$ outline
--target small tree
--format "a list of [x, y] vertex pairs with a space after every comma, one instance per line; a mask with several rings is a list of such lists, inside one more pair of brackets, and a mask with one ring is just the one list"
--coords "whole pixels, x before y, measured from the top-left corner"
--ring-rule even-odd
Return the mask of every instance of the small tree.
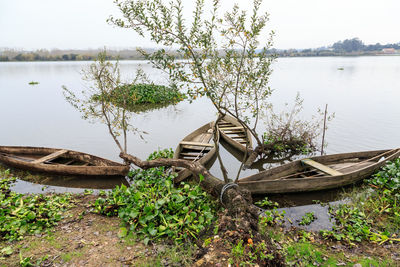
[[[125, 85], [121, 80], [118, 61], [114, 64], [107, 60], [106, 50], [98, 54], [98, 59], [86, 69], [82, 70], [83, 74], [83, 79], [88, 82], [92, 83], [89, 90], [82, 91], [82, 96], [77, 96], [74, 92], [63, 86], [63, 93], [67, 101], [79, 111], [84, 119], [94, 122], [98, 121], [106, 124], [110, 134], [121, 152], [127, 153], [127, 130], [139, 134], [140, 138], [145, 132], [139, 130], [133, 127], [129, 124], [132, 114], [127, 111], [126, 105], [128, 98], [127, 90], [115, 90]], [[132, 83], [133, 84], [147, 80], [147, 76], [139, 69]], [[125, 100], [122, 103], [116, 104], [112, 97]], [[119, 140], [122, 135], [122, 141]], [[115, 95], [116, 91], [119, 95]]]
[[[250, 16], [236, 5], [222, 17], [219, 13], [219, 0], [213, 0], [210, 16], [205, 15], [205, 0], [197, 0], [192, 21], [184, 20], [182, 1], [174, 0], [166, 4], [162, 0], [150, 1], [125, 1], [115, 0], [122, 14], [122, 18], [111, 17], [109, 21], [113, 24], [125, 28], [131, 28], [144, 37], [148, 37], [157, 44], [172, 49], [177, 49], [179, 55], [170, 53], [163, 48], [151, 53], [139, 50], [153, 65], [167, 73], [174, 84], [187, 91], [192, 100], [200, 96], [206, 96], [211, 102], [219, 113], [219, 119], [228, 114], [236, 118], [243, 127], [249, 130], [257, 145], [256, 149], [248, 147], [248, 151], [251, 155], [248, 165], [256, 159], [257, 155], [265, 156], [270, 154], [274, 144], [266, 143], [264, 138], [266, 135], [257, 131], [260, 118], [266, 116], [269, 106], [268, 99], [272, 92], [269, 86], [269, 78], [272, 71], [271, 65], [275, 57], [270, 51], [274, 32], [265, 33], [265, 29], [268, 18], [268, 13], [260, 13], [261, 0], [254, 0], [252, 12]], [[316, 136], [308, 133], [301, 133], [294, 137], [298, 139], [306, 135], [313, 138]], [[301, 148], [308, 144], [308, 140], [301, 143]], [[264, 44], [259, 40], [266, 36]], [[283, 133], [274, 132], [279, 136]], [[298, 151], [296, 146], [292, 151]], [[306, 126], [301, 129], [309, 130]], [[274, 131], [267, 133], [271, 135]], [[308, 148], [313, 149], [314, 145]]]

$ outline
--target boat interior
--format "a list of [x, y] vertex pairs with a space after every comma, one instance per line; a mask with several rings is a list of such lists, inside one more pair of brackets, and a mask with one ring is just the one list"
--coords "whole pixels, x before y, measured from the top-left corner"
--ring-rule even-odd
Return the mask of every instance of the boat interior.
[[221, 119], [218, 124], [220, 130], [222, 131], [231, 138], [237, 142], [243, 145], [246, 145], [247, 142], [246, 135], [244, 128], [242, 126], [238, 126], [230, 122], [223, 119]]

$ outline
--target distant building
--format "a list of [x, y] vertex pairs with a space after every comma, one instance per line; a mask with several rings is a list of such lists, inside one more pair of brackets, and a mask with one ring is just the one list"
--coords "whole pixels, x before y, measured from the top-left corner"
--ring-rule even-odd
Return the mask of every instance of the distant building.
[[384, 54], [395, 54], [396, 52], [397, 51], [393, 48], [383, 48], [382, 51]]

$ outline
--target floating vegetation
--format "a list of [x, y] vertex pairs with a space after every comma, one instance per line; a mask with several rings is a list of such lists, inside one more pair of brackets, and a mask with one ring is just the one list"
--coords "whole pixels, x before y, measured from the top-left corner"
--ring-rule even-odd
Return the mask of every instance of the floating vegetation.
[[[118, 87], [112, 91], [108, 96], [104, 96], [106, 100], [118, 106], [126, 109], [130, 111], [138, 113], [143, 112], [150, 110], [162, 108], [170, 105], [175, 104], [185, 99], [186, 95], [182, 93], [175, 87], [171, 86], [171, 87], [160, 85], [153, 84], [134, 84], [126, 85]], [[100, 99], [100, 95], [94, 95], [93, 100]]]
[[40, 82], [32, 81], [28, 83], [30, 84], [28, 85], [38, 85], [39, 83]]
[[329, 211], [331, 215], [335, 220], [335, 224], [332, 230], [321, 232], [324, 237], [336, 240], [342, 240], [351, 244], [354, 242], [361, 242], [364, 240], [381, 244], [388, 242], [400, 242], [398, 236], [398, 230], [400, 226], [400, 157], [392, 162], [390, 162], [368, 180], [365, 181], [366, 185], [361, 192], [355, 191], [350, 197], [351, 203], [347, 204], [343, 204], [336, 207], [330, 207]]
[[314, 215], [314, 213], [312, 212], [307, 212], [309, 213], [305, 213], [304, 217], [303, 215], [301, 221], [300, 220], [299, 225], [303, 225], [304, 226], [309, 225], [318, 218]]

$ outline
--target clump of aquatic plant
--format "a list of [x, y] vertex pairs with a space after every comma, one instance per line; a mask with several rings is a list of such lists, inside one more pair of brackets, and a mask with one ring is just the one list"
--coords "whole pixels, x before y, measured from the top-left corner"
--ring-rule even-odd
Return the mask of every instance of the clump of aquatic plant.
[[[115, 105], [125, 108], [130, 111], [137, 113], [164, 107], [169, 105], [178, 103], [186, 98], [186, 95], [180, 92], [179, 89], [174, 86], [167, 86], [154, 84], [148, 80], [147, 76], [143, 76], [146, 78], [142, 81], [147, 83], [139, 83], [125, 84], [115, 88], [110, 92], [105, 92], [106, 95], [102, 96], [104, 98]], [[96, 94], [92, 96], [94, 100], [99, 100], [102, 98]]]
[[309, 213], [305, 213], [304, 217], [303, 215], [300, 222], [299, 221], [299, 225], [309, 225], [314, 221], [317, 219], [314, 213], [312, 212], [307, 212]]
[[267, 198], [269, 197], [265, 197], [265, 198], [259, 201], [255, 202], [255, 204], [261, 207], [266, 208], [272, 208], [277, 207], [280, 205], [276, 202], [272, 201]]
[[259, 218], [259, 226], [261, 230], [262, 231], [260, 232], [265, 231], [266, 227], [269, 226], [279, 225], [283, 223], [286, 212], [285, 210], [280, 211], [278, 210], [279, 204], [276, 202], [269, 200], [266, 196], [263, 200], [254, 203], [259, 206], [268, 209], [263, 211], [263, 213]]
[[322, 231], [323, 236], [332, 238], [338, 240], [344, 240], [350, 242], [359, 242], [366, 240], [381, 244], [387, 242], [400, 242], [400, 240], [397, 236], [400, 225], [399, 189], [400, 177], [400, 159], [396, 159], [386, 165], [369, 179], [364, 182], [367, 186], [360, 192], [357, 191], [350, 196], [351, 200], [350, 204], [343, 204], [336, 207], [330, 207], [330, 213], [335, 220], [335, 224], [332, 230], [328, 231]]
[[155, 104], [174, 104], [179, 102], [183, 100], [186, 96], [179, 91], [176, 87], [172, 86], [168, 87], [169, 86], [157, 85], [152, 83], [142, 84], [132, 84], [124, 85], [115, 89], [111, 94], [110, 98], [118, 105], [123, 105], [124, 101], [126, 101], [126, 107], [134, 109], [136, 105]]
[[67, 194], [59, 195], [49, 195], [37, 194], [27, 195], [21, 194], [11, 191], [10, 186], [16, 181], [16, 177], [9, 177], [9, 171], [0, 172], [0, 176], [7, 177], [0, 180], [0, 239], [11, 240], [17, 240], [22, 239], [25, 234], [34, 234], [39, 233], [48, 228], [57, 224], [57, 222], [61, 220], [63, 211], [64, 211], [72, 206], [72, 200], [71, 195]]
[[[180, 243], [192, 238], [196, 238], [199, 233], [211, 225], [216, 219], [216, 204], [207, 193], [203, 191], [199, 185], [195, 185], [182, 183], [180, 187], [173, 187], [173, 180], [174, 176], [167, 173], [163, 167], [144, 170], [138, 170], [131, 173], [133, 180], [130, 187], [122, 186], [118, 186], [95, 201], [94, 206], [95, 212], [109, 216], [119, 216], [126, 225], [123, 236], [129, 231], [133, 231], [147, 243], [151, 240], [156, 240], [162, 238], [167, 238], [176, 242]], [[162, 150], [150, 155], [149, 159], [153, 159], [159, 157], [171, 157], [173, 150]]]

